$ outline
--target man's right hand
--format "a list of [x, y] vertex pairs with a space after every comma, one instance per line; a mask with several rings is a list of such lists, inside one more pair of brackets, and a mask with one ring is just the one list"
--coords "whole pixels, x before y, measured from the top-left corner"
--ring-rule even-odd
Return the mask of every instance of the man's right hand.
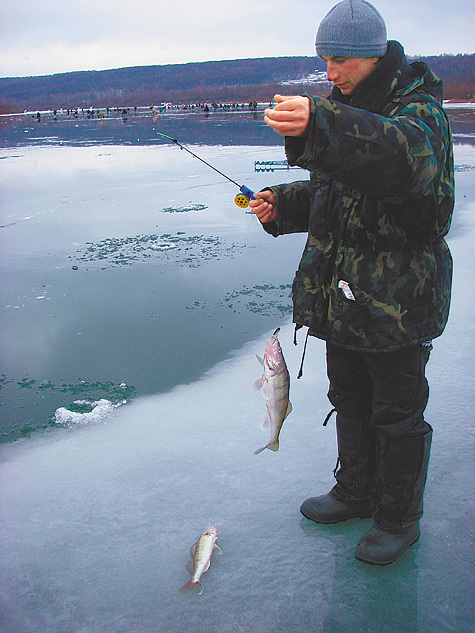
[[264, 122], [278, 133], [284, 136], [297, 137], [304, 135], [307, 129], [309, 123], [311, 110], [310, 105], [310, 98], [301, 96], [284, 96], [276, 94], [274, 97], [276, 104], [274, 108], [269, 108], [265, 110]]
[[254, 200], [250, 199], [249, 205], [253, 214], [257, 216], [261, 223], [267, 223], [273, 221], [277, 218], [277, 208], [275, 204], [276, 200], [274, 194], [268, 190], [254, 193]]

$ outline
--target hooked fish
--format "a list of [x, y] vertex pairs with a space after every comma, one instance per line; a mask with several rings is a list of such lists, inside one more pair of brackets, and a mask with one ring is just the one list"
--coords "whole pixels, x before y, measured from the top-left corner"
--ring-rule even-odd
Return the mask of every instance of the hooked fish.
[[261, 427], [263, 429], [270, 425], [270, 438], [267, 445], [255, 451], [254, 454], [258, 454], [267, 448], [276, 452], [279, 448], [279, 435], [284, 421], [293, 409], [289, 399], [290, 383], [290, 377], [277, 335], [281, 331], [278, 327], [267, 342], [263, 359], [257, 357], [263, 368], [262, 376], [253, 383], [253, 391], [262, 390], [262, 395], [266, 402], [267, 412]]
[[209, 524], [207, 530], [204, 532], [196, 543], [191, 546], [190, 553], [193, 559], [186, 565], [192, 575], [192, 579], [180, 589], [180, 592], [189, 589], [199, 589], [198, 595], [201, 595], [203, 591], [200, 581], [202, 574], [209, 570], [212, 553], [216, 548], [221, 555], [221, 550], [216, 543], [218, 534], [217, 529]]

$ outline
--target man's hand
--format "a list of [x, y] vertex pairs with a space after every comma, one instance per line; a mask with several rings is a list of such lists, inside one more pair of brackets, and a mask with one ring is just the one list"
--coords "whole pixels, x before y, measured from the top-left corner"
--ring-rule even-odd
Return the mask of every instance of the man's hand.
[[277, 209], [275, 205], [275, 196], [270, 190], [254, 193], [254, 200], [250, 199], [249, 205], [253, 214], [255, 214], [262, 223], [270, 222], [275, 220], [277, 216]]
[[277, 104], [273, 109], [265, 109], [264, 121], [278, 133], [284, 136], [298, 137], [304, 134], [308, 126], [310, 115], [310, 102], [308, 97], [296, 96], [297, 97], [289, 96], [275, 95], [274, 99]]

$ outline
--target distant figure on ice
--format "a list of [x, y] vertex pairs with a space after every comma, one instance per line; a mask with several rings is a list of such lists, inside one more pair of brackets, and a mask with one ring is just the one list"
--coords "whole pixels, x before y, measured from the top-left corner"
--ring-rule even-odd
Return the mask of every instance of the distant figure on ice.
[[337, 414], [338, 465], [335, 485], [328, 494], [304, 500], [300, 511], [313, 522], [330, 524], [353, 518], [374, 516], [374, 526], [359, 540], [355, 558], [370, 564], [384, 565], [394, 562], [418, 537], [433, 428], [423, 419], [429, 393], [425, 370], [434, 338], [442, 334], [448, 318], [451, 289], [452, 259], [444, 238], [450, 227], [454, 201], [453, 152], [449, 123], [442, 107], [442, 83], [422, 61], [408, 65], [401, 44], [387, 40], [385, 21], [375, 7], [363, 0], [344, 0], [333, 7], [320, 24], [316, 39], [316, 53], [326, 61], [328, 78], [335, 85], [329, 98], [275, 96], [276, 106], [265, 113], [265, 122], [284, 137], [288, 163], [309, 170], [311, 180], [269, 187], [256, 195], [249, 204], [267, 232], [274, 236], [297, 232], [308, 232], [308, 239], [293, 286], [294, 321], [297, 329], [307, 325], [309, 334], [326, 341], [330, 400]]

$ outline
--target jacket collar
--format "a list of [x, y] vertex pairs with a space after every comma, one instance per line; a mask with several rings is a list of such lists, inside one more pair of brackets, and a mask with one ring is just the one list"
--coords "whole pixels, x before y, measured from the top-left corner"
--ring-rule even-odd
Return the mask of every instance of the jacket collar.
[[350, 105], [357, 108], [376, 113], [380, 113], [389, 95], [395, 88], [407, 65], [406, 59], [403, 48], [399, 42], [392, 40], [388, 42], [388, 50], [385, 56], [381, 58], [373, 71], [359, 84], [351, 95], [343, 95], [337, 86], [333, 88], [329, 99]]

